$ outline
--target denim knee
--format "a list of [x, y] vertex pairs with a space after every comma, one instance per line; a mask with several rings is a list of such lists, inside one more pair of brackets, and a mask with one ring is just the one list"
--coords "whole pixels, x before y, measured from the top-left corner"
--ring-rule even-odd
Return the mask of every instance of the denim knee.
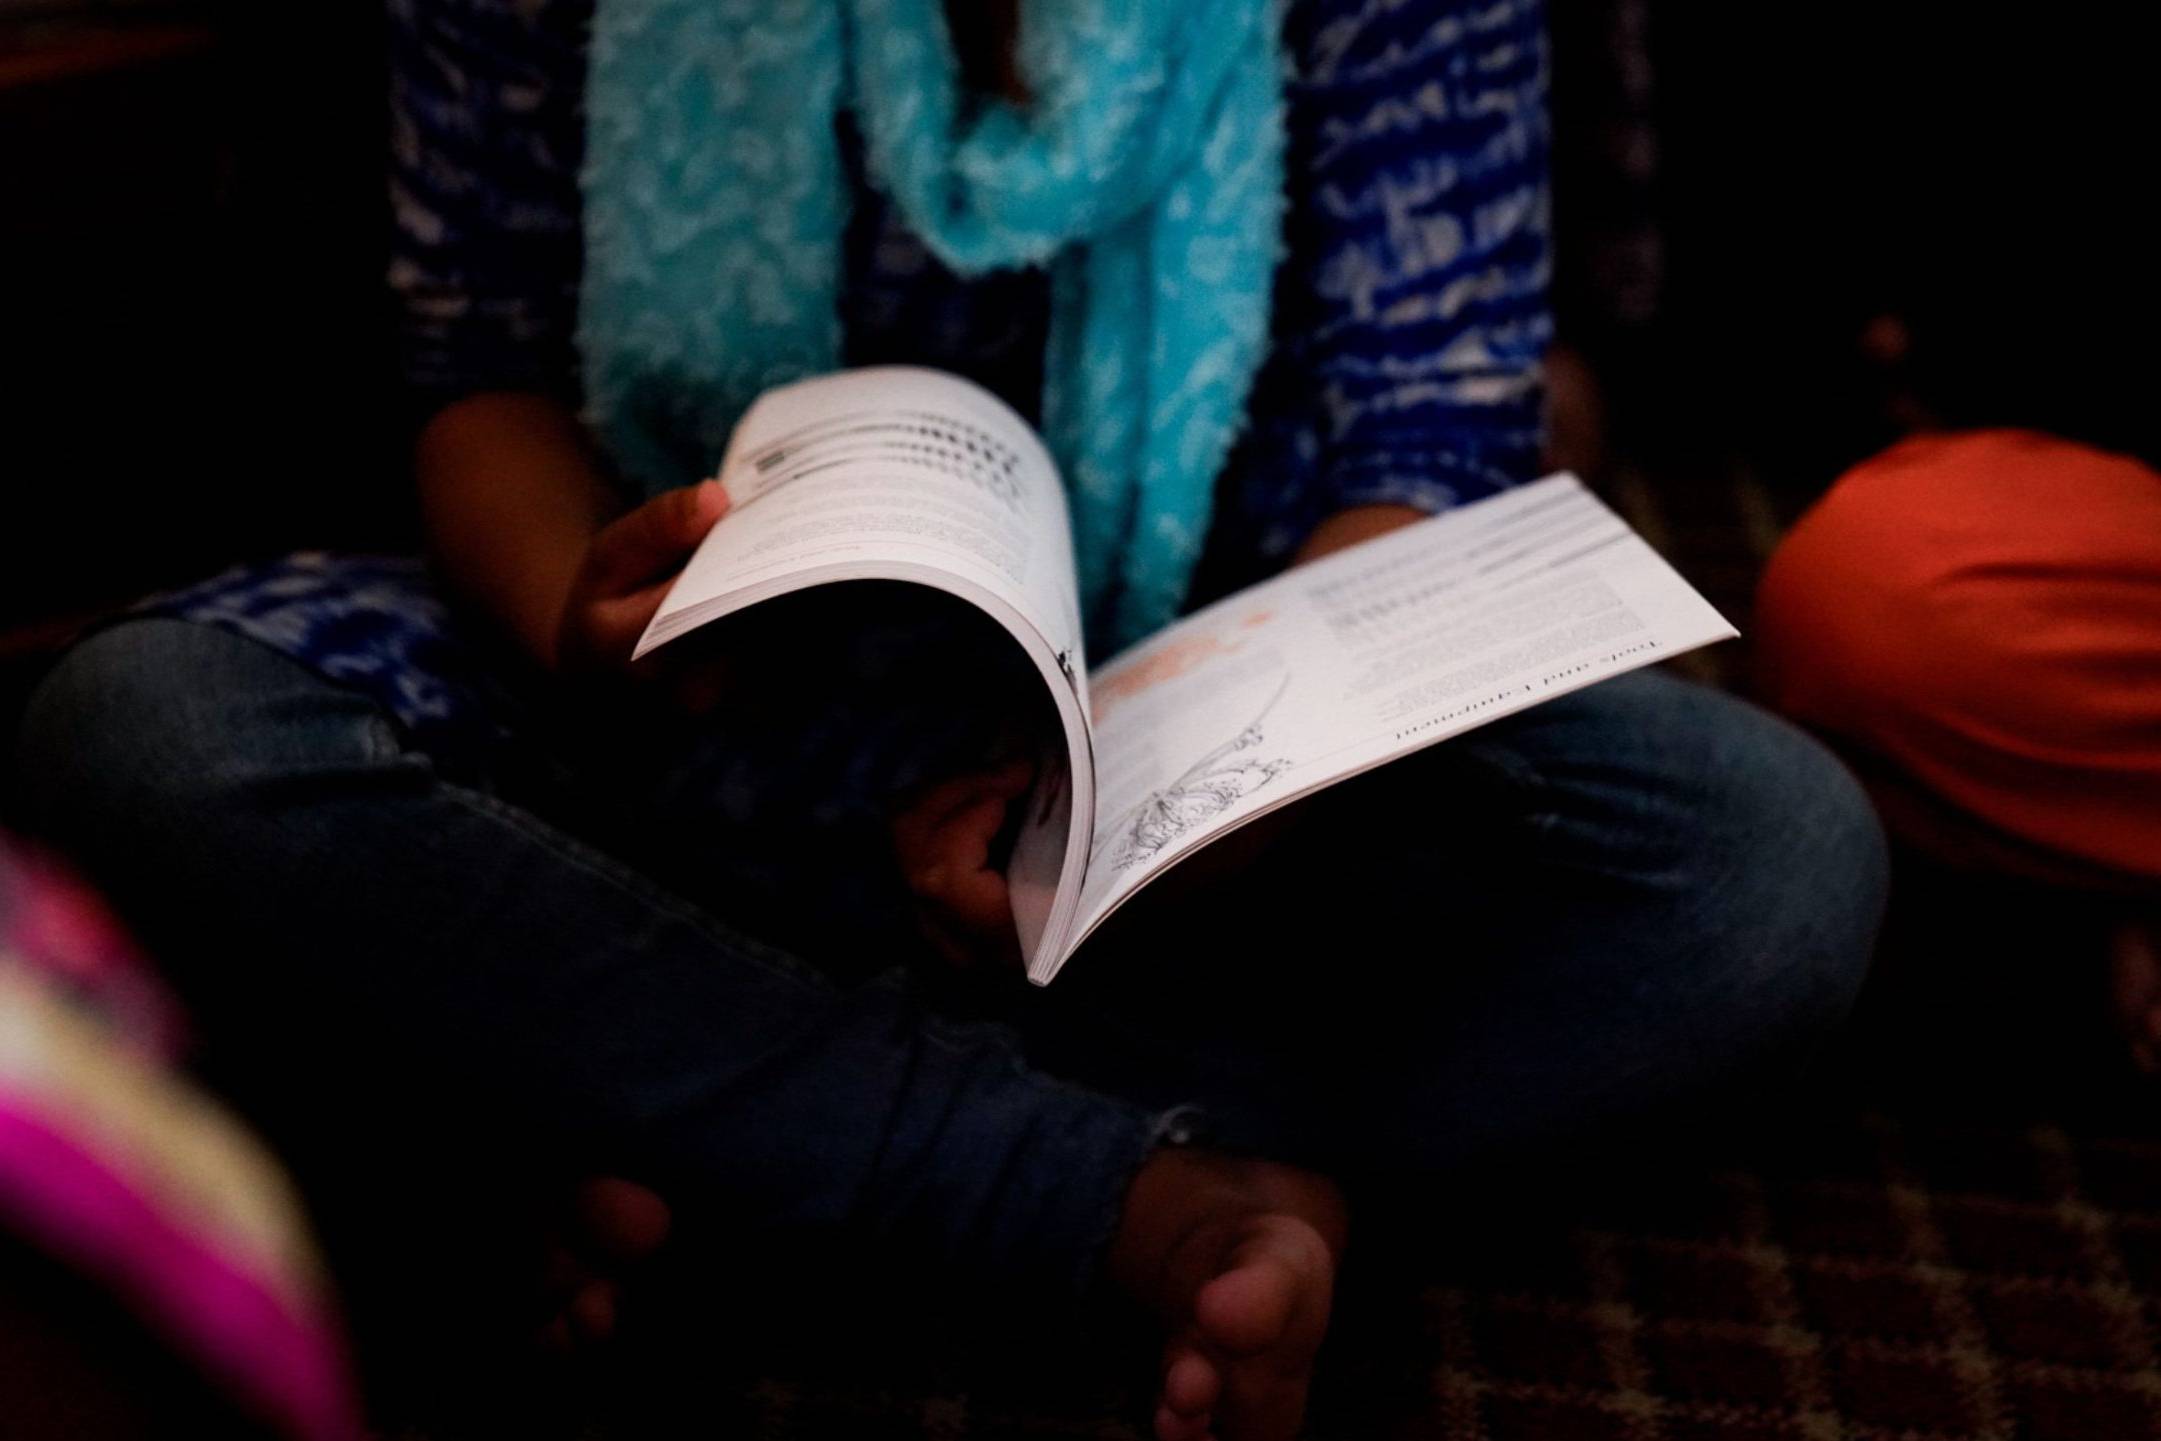
[[67, 815], [108, 814], [152, 799], [159, 792], [173, 740], [165, 731], [183, 710], [191, 687], [162, 642], [174, 624], [126, 622], [98, 632], [69, 650], [35, 688], [24, 711], [16, 745], [17, 774], [31, 820], [41, 827], [59, 824]]
[[1549, 812], [1541, 822], [1539, 853], [1553, 870], [1547, 886], [1588, 885], [1586, 923], [1622, 927], [1633, 934], [1606, 934], [1596, 942], [1639, 969], [1639, 984], [1664, 990], [1669, 1004], [1693, 1010], [1694, 1047], [1735, 1060], [1823, 1030], [1844, 1017], [1866, 976], [1885, 900], [1888, 866], [1883, 830], [1859, 784], [1827, 749], [1799, 729], [1733, 696], [1656, 673], [1638, 673], [1529, 714], [1514, 731], [1496, 726], [1513, 763], [1536, 774]]
[[33, 690], [17, 736], [16, 769], [28, 820], [63, 844], [125, 854], [127, 836], [170, 828], [183, 836], [200, 808], [230, 798], [249, 777], [301, 763], [325, 765], [396, 752], [394, 729], [364, 702], [320, 680], [261, 644], [208, 626], [161, 618], [140, 618], [103, 628], [74, 647]]
[[1886, 901], [1889, 863], [1884, 831], [1861, 785], [1827, 747], [1779, 718], [1727, 696], [1705, 692], [1701, 703], [1712, 711], [1718, 740], [1706, 752], [1716, 782], [1702, 791], [1699, 873], [1708, 902], [1727, 918], [1730, 963], [1746, 968], [1748, 983], [1774, 1003], [1761, 1012], [1800, 1032], [1817, 1031], [1844, 1019], [1867, 976]]

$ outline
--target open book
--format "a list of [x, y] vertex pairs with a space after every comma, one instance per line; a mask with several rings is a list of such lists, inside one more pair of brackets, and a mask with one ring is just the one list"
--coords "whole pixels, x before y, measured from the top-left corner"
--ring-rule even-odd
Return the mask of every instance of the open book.
[[871, 579], [916, 582], [962, 598], [989, 614], [1032, 659], [1061, 720], [1064, 757], [1044, 767], [1009, 863], [1010, 894], [1030, 979], [1044, 985], [1107, 916], [1179, 861], [1244, 823], [1350, 776], [1545, 700], [1737, 632], [1573, 476], [1556, 476], [1426, 520], [1280, 575], [1200, 610], [1092, 670], [1086, 667], [1064, 486], [1043, 444], [1010, 408], [975, 385], [937, 371], [883, 367], [826, 376], [768, 392], [738, 424], [719, 473], [733, 504], [680, 575], [638, 646], [638, 655], [751, 605], [825, 583]]

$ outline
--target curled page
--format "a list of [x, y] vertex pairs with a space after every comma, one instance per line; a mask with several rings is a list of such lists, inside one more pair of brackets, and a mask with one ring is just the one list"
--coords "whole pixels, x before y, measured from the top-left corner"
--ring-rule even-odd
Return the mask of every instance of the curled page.
[[725, 612], [805, 582], [888, 577], [897, 565], [930, 568], [998, 598], [1078, 669], [1081, 633], [1066, 502], [1054, 464], [1031, 429], [1004, 403], [967, 380], [922, 368], [884, 367], [839, 373], [789, 385], [763, 395], [738, 425], [718, 475], [732, 506], [679, 577], [636, 649], [639, 655]]
[[910, 581], [954, 594], [990, 614], [1032, 658], [1060, 717], [1060, 730], [1021, 832], [1008, 878], [1024, 956], [1039, 958], [1052, 938], [1069, 931], [1093, 818], [1093, 772], [1077, 588], [1064, 490], [1050, 456], [1028, 425], [1003, 402], [969, 381], [925, 368], [887, 367], [837, 373], [783, 387], [763, 395], [737, 426], [718, 476], [732, 503], [674, 584], [635, 650], [638, 657], [719, 618], [782, 595], [835, 582], [870, 579]]

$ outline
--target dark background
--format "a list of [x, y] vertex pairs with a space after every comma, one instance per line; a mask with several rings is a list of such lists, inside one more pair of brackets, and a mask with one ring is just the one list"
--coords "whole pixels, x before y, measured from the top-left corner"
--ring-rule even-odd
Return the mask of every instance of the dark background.
[[242, 0], [181, 6], [69, 7], [93, 19], [18, 13], [0, 0], [0, 409], [6, 509], [0, 523], [0, 622], [66, 615], [284, 541], [362, 540], [395, 528], [400, 502], [381, 279], [385, 232], [380, 6], [346, 0]]

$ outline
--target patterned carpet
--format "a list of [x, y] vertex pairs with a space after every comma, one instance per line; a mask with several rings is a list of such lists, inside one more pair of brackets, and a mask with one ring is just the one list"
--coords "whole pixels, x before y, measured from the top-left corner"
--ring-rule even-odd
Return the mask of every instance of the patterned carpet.
[[[2161, 1435], [2161, 1396], [2152, 1307], [2161, 1239], [2161, 1145], [2142, 1140], [2076, 1138], [2060, 1129], [1914, 1129], [1880, 1117], [1864, 1121], [1796, 1166], [1693, 1175], [1617, 1206], [1593, 1197], [1571, 1221], [1521, 1252], [1430, 1286], [1417, 1303], [1431, 1350], [1427, 1404], [1386, 1434], [1482, 1441], [1889, 1441], [1894, 1438], [2084, 1441]], [[1326, 1434], [1371, 1435], [1354, 1421]]]

